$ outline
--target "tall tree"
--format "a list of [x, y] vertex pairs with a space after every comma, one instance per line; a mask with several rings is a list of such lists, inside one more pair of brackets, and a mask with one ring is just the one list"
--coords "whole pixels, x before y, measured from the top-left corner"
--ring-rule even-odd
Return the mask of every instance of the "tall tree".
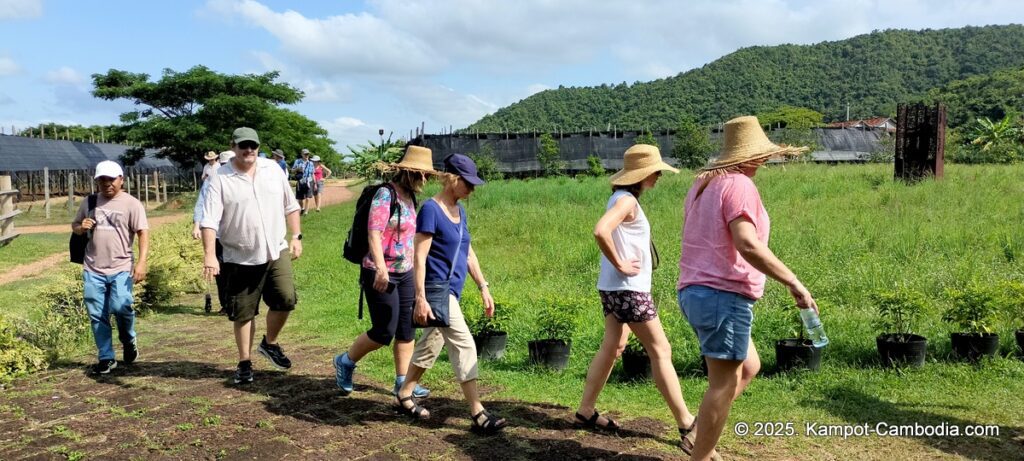
[[561, 170], [565, 167], [565, 163], [561, 160], [559, 143], [548, 133], [543, 133], [539, 138], [539, 146], [537, 156], [538, 161], [540, 164], [542, 176], [556, 176], [561, 174]]
[[672, 154], [677, 160], [680, 167], [694, 170], [704, 166], [716, 149], [715, 144], [711, 142], [708, 128], [699, 126], [693, 118], [684, 118], [675, 134]]
[[196, 66], [184, 72], [165, 69], [159, 81], [150, 81], [148, 74], [112, 69], [105, 74], [92, 74], [94, 89], [92, 95], [105, 100], [127, 99], [143, 109], [122, 113], [121, 120], [127, 129], [127, 138], [140, 141], [144, 147], [161, 148], [159, 156], [169, 158], [183, 166], [195, 166], [203, 152], [224, 150], [228, 147], [232, 130], [241, 126], [252, 127], [260, 133], [264, 152], [278, 147], [323, 149], [316, 154], [333, 161], [338, 158], [325, 131], [314, 122], [297, 113], [277, 106], [298, 103], [304, 97], [302, 92], [285, 83], [275, 82], [280, 74], [273, 72], [257, 75], [230, 75], [218, 73], [203, 66]]

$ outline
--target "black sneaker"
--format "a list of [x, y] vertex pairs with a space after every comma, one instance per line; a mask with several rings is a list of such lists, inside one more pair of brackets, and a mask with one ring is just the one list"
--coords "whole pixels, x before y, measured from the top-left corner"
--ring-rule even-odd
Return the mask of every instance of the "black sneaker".
[[92, 368], [92, 374], [108, 374], [118, 366], [116, 360], [110, 359], [108, 360], [101, 360], [96, 364]]
[[262, 355], [272, 362], [275, 367], [282, 370], [287, 370], [291, 368], [291, 362], [284, 353], [280, 346], [275, 344], [274, 345], [266, 343], [266, 337], [264, 336], [257, 350]]
[[253, 372], [252, 368], [251, 361], [238, 362], [239, 363], [233, 380], [235, 384], [248, 384], [253, 382]]
[[135, 362], [139, 355], [139, 350], [137, 344], [137, 340], [133, 340], [132, 342], [124, 344], [123, 359], [124, 364], [129, 365]]

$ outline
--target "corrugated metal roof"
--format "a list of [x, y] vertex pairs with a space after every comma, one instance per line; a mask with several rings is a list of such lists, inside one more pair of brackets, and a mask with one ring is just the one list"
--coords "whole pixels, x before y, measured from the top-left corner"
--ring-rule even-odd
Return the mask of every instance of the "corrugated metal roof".
[[[0, 171], [12, 172], [23, 171], [40, 171], [45, 167], [54, 170], [91, 170], [99, 162], [105, 160], [117, 161], [130, 146], [106, 143], [92, 143], [34, 138], [18, 136], [0, 135]], [[134, 165], [138, 170], [171, 169], [179, 169], [171, 160], [156, 158], [157, 149], [146, 149], [146, 157]]]

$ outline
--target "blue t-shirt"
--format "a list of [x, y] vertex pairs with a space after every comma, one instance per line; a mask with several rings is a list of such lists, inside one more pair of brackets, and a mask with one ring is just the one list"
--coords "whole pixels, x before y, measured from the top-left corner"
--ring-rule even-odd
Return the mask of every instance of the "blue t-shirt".
[[[468, 254], [471, 238], [468, 229], [466, 215], [461, 204], [458, 206], [462, 221], [458, 224], [452, 223], [439, 204], [432, 199], [424, 202], [417, 216], [417, 225], [416, 232], [432, 235], [433, 239], [426, 261], [425, 281], [445, 281], [452, 267], [452, 261], [455, 260], [455, 269], [451, 277], [449, 285], [450, 291], [457, 299], [461, 299], [461, 295], [465, 282], [468, 269]], [[458, 245], [459, 227], [462, 227], [462, 244]], [[458, 246], [458, 254], [454, 255]]]

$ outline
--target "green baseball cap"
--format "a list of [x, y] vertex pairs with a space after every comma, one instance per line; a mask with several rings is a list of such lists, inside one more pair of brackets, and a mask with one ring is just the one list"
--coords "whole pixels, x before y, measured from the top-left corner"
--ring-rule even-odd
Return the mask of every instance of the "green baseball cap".
[[258, 144], [260, 144], [259, 138], [257, 133], [254, 129], [246, 127], [240, 127], [233, 131], [232, 140], [233, 144], [237, 145], [245, 141], [252, 141]]

